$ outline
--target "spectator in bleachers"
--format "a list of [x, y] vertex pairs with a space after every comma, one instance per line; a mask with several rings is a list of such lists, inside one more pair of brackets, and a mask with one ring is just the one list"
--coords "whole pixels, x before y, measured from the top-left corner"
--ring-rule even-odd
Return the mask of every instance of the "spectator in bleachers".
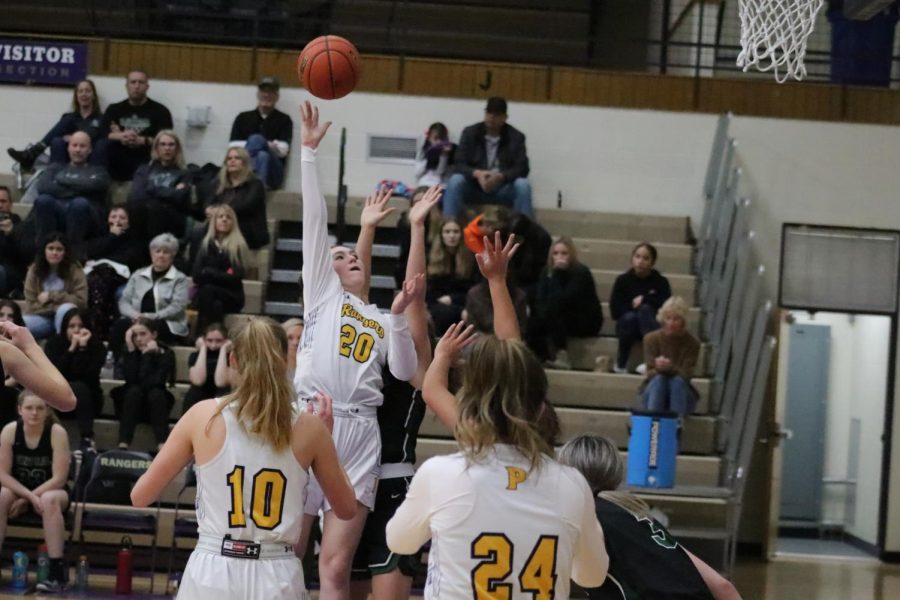
[[103, 343], [93, 335], [89, 327], [87, 312], [73, 307], [63, 317], [59, 333], [51, 337], [47, 342], [44, 349], [47, 356], [67, 380], [77, 399], [76, 409], [67, 414], [77, 419], [82, 449], [94, 447], [94, 418], [101, 412], [103, 405], [103, 394], [100, 384], [100, 371], [106, 358], [106, 349]]
[[87, 301], [87, 283], [83, 268], [70, 257], [68, 241], [61, 233], [50, 233], [43, 241], [26, 275], [24, 293], [26, 305], [25, 324], [36, 339], [44, 339], [58, 331], [63, 317], [72, 307], [85, 308]]
[[304, 330], [304, 321], [300, 318], [292, 318], [283, 322], [282, 325], [287, 335], [288, 343], [287, 366], [289, 380], [293, 381], [294, 375], [296, 368], [297, 354]]
[[456, 145], [450, 142], [447, 128], [443, 123], [435, 122], [429, 128], [422, 144], [417, 147], [415, 162], [416, 186], [427, 188], [444, 182], [452, 165]]
[[227, 393], [227, 389], [217, 386], [215, 376], [217, 371], [226, 368], [219, 363], [227, 363], [227, 351], [224, 346], [228, 340], [228, 331], [222, 323], [212, 323], [203, 330], [203, 336], [196, 339], [195, 346], [196, 350], [191, 353], [188, 359], [190, 387], [184, 396], [182, 414], [186, 413], [193, 405], [202, 400], [219, 397]]
[[552, 238], [545, 228], [531, 218], [521, 213], [512, 213], [506, 222], [505, 229], [501, 230], [504, 235], [514, 235], [516, 242], [520, 244], [520, 248], [512, 258], [509, 269], [516, 284], [524, 290], [528, 296], [530, 306], [533, 302], [534, 295], [542, 273], [547, 264], [547, 258], [550, 253]]
[[48, 580], [37, 583], [37, 591], [60, 592], [66, 580], [67, 570], [64, 558], [65, 525], [63, 516], [70, 500], [66, 487], [69, 472], [70, 454], [67, 431], [58, 423], [55, 415], [45, 401], [30, 391], [25, 391], [18, 398], [18, 420], [6, 425], [0, 433], [0, 531], [0, 547], [5, 539], [8, 519], [14, 519], [30, 511], [41, 516], [50, 564]]
[[[4, 372], [2, 380], [0, 383], [0, 426], [15, 420], [17, 416], [16, 401], [20, 391], [18, 383], [12, 376]], [[24, 327], [24, 323], [20, 306], [15, 301], [8, 299], [0, 299], [0, 323], [8, 321], [20, 326]]]
[[158, 132], [152, 143], [151, 160], [148, 164], [141, 165], [135, 172], [128, 199], [128, 206], [135, 233], [140, 240], [147, 241], [162, 233], [170, 233], [179, 238], [184, 237], [188, 218], [191, 214], [191, 175], [185, 168], [182, 143], [174, 131], [166, 129]]
[[6, 186], [0, 186], [0, 297], [7, 297], [21, 288], [24, 274], [27, 264], [27, 258], [22, 256], [21, 247], [19, 236], [21, 232], [21, 218], [16, 214], [12, 212], [12, 199], [11, 190]]
[[125, 333], [126, 352], [122, 355], [125, 384], [114, 390], [113, 397], [120, 422], [118, 448], [127, 450], [132, 443], [137, 423], [148, 418], [159, 450], [168, 436], [169, 428], [168, 424], [169, 414], [174, 404], [174, 397], [167, 387], [174, 385], [175, 369], [174, 352], [158, 339], [157, 322], [140, 316]]
[[0, 322], [6, 322], [8, 321], [20, 326], [25, 326], [21, 310], [19, 304], [13, 300], [4, 298], [0, 300]]
[[572, 368], [567, 352], [567, 339], [571, 337], [592, 337], [598, 335], [603, 323], [602, 310], [591, 271], [579, 261], [574, 243], [569, 237], [560, 237], [552, 244], [547, 263], [537, 284], [534, 309], [530, 316], [527, 336], [529, 344], [539, 358], [550, 362], [548, 366], [565, 369]]
[[[18, 163], [23, 171], [31, 171], [36, 160], [49, 148], [51, 163], [64, 163], [68, 161], [68, 143], [72, 134], [80, 131], [89, 134], [92, 144], [96, 144], [100, 134], [101, 121], [103, 117], [95, 85], [89, 78], [77, 83], [74, 89], [70, 112], [64, 113], [60, 119], [40, 141], [30, 145], [23, 150], [7, 149], [9, 156]], [[103, 164], [98, 155], [90, 157], [93, 164]]]
[[176, 268], [173, 263], [179, 248], [178, 240], [170, 234], [162, 234], [155, 237], [150, 243], [151, 265], [134, 272], [129, 279], [118, 303], [119, 311], [122, 317], [114, 323], [110, 337], [111, 349], [118, 355], [122, 348], [125, 330], [140, 318], [144, 318], [153, 322], [155, 335], [166, 343], [176, 343], [187, 335], [189, 330], [186, 313], [189, 301], [187, 276]]
[[434, 323], [437, 336], [442, 336], [449, 326], [460, 321], [469, 290], [477, 283], [479, 278], [473, 254], [462, 241], [462, 233], [460, 225], [454, 218], [443, 220], [439, 237], [433, 240], [430, 251], [427, 269], [426, 301], [429, 312]]
[[88, 285], [88, 308], [94, 335], [101, 340], [108, 340], [111, 324], [119, 317], [118, 300], [131, 274], [148, 261], [147, 244], [137, 239], [130, 228], [130, 218], [125, 204], [117, 204], [110, 209], [107, 220], [108, 232], [104, 235], [90, 240], [87, 245], [88, 262], [85, 267]]
[[37, 184], [37, 196], [34, 203], [35, 230], [36, 240], [40, 240], [51, 231], [60, 231], [67, 235], [72, 245], [73, 252], [80, 257], [83, 252], [83, 243], [100, 232], [105, 204], [110, 185], [109, 175], [103, 167], [89, 164], [88, 159], [91, 152], [91, 140], [86, 132], [76, 132], [71, 135], [68, 144], [69, 163], [54, 163], [43, 172]]
[[276, 77], [263, 77], [258, 84], [257, 98], [258, 104], [256, 109], [240, 113], [234, 120], [230, 136], [230, 147], [244, 147], [253, 161], [253, 170], [269, 189], [280, 188], [284, 179], [285, 163], [290, 150], [293, 131], [293, 123], [291, 117], [275, 108], [279, 97], [280, 83]]
[[634, 343], [642, 340], [645, 335], [659, 328], [656, 316], [663, 303], [672, 295], [669, 281], [654, 268], [657, 258], [657, 249], [652, 245], [643, 241], [633, 249], [631, 259], [632, 268], [616, 278], [610, 295], [610, 314], [616, 322], [616, 334], [618, 338], [618, 350], [614, 372], [625, 373], [631, 348]]
[[[250, 156], [244, 148], [230, 148], [226, 153], [223, 166], [219, 174], [218, 185], [213, 198], [206, 208], [206, 216], [208, 220], [213, 205], [228, 205], [235, 211], [241, 232], [250, 250], [256, 250], [269, 244], [270, 240], [266, 212], [266, 196], [265, 187], [260, 179], [253, 173], [250, 163]], [[205, 234], [205, 228], [200, 230]]]
[[[407, 212], [405, 210], [400, 216], [397, 223], [397, 235], [400, 248], [400, 253], [395, 270], [395, 279], [397, 288], [402, 287], [405, 277], [406, 265], [408, 260], [411, 238], [411, 231]], [[426, 248], [430, 248], [435, 239], [440, 238], [440, 231], [443, 218], [440, 210], [436, 205], [426, 217], [425, 226], [425, 237]], [[429, 188], [425, 186], [420, 186], [414, 190], [410, 203], [411, 207], [421, 200]]]
[[234, 210], [229, 206], [223, 205], [215, 208], [211, 215], [206, 236], [203, 240], [193, 266], [192, 276], [196, 291], [194, 305], [198, 312], [197, 327], [202, 331], [208, 323], [223, 322], [226, 314], [240, 312], [244, 305], [245, 299], [243, 287], [243, 279], [248, 253], [248, 248], [237, 224], [237, 220]]
[[443, 200], [443, 213], [449, 217], [460, 217], [465, 204], [500, 204], [510, 207], [516, 212], [532, 216], [531, 188], [528, 181], [529, 165], [524, 134], [507, 123], [507, 104], [505, 98], [493, 97], [488, 100], [483, 121], [465, 128], [461, 136], [454, 158], [454, 172], [447, 181], [447, 187]]
[[174, 127], [170, 110], [162, 104], [151, 99], [147, 95], [149, 84], [148, 76], [144, 71], [137, 69], [128, 73], [126, 81], [127, 98], [120, 102], [108, 105], [100, 129], [101, 134], [100, 153], [106, 157], [110, 174], [115, 181], [130, 181], [138, 168], [150, 160], [151, 147], [158, 132]]
[[643, 345], [646, 368], [646, 378], [640, 389], [644, 408], [649, 411], [658, 412], [675, 412], [682, 418], [693, 413], [698, 396], [690, 383], [700, 352], [700, 342], [685, 328], [689, 307], [683, 299], [676, 296], [668, 299], [659, 310], [658, 319], [661, 323], [661, 328], [645, 335]]

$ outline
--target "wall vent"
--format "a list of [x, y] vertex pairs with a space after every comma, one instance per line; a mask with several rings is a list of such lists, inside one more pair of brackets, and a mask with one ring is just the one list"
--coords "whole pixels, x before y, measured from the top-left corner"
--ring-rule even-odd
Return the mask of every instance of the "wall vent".
[[413, 164], [415, 160], [417, 141], [415, 136], [368, 134], [367, 147], [367, 160], [375, 162], [388, 162], [406, 164]]

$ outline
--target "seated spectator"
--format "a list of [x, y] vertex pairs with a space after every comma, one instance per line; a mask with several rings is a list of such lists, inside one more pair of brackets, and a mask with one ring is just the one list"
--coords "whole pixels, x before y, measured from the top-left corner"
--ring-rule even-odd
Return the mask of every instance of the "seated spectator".
[[549, 367], [567, 369], [572, 367], [566, 350], [568, 337], [592, 337], [598, 335], [603, 323], [602, 307], [596, 291], [595, 282], [590, 269], [578, 261], [577, 252], [572, 240], [566, 237], [559, 237], [552, 246], [547, 263], [537, 284], [533, 311], [530, 316], [528, 332], [528, 343], [540, 359], [550, 362]]
[[45, 239], [26, 275], [24, 293], [26, 305], [25, 324], [36, 339], [43, 339], [60, 330], [62, 318], [72, 307], [85, 308], [87, 301], [87, 281], [82, 267], [69, 256], [67, 239], [60, 233], [51, 233]]
[[100, 340], [108, 340], [111, 325], [119, 316], [118, 301], [131, 274], [148, 261], [147, 245], [136, 238], [130, 228], [130, 218], [126, 206], [121, 204], [111, 207], [107, 220], [108, 230], [106, 234], [88, 241], [87, 254], [89, 259], [85, 267], [88, 285], [89, 311], [89, 320], [93, 326], [93, 334]]
[[103, 405], [103, 394], [100, 384], [100, 371], [104, 364], [106, 355], [106, 348], [98, 338], [94, 337], [88, 325], [87, 312], [73, 307], [63, 317], [60, 332], [49, 339], [44, 349], [47, 356], [68, 382], [77, 400], [76, 408], [69, 413], [63, 413], [77, 418], [81, 441], [80, 445], [82, 449], [94, 447], [94, 418], [101, 413]]
[[248, 252], [246, 243], [237, 225], [234, 211], [227, 204], [215, 208], [210, 219], [207, 234], [203, 240], [193, 266], [192, 277], [196, 292], [194, 306], [198, 311], [197, 326], [201, 331], [210, 323], [223, 322], [226, 314], [240, 312], [244, 305], [243, 279]]
[[[16, 405], [17, 399], [21, 390], [16, 380], [10, 375], [2, 371], [2, 365], [0, 365], [0, 374], [2, 374], [2, 381], [0, 381], [0, 425], [4, 425], [16, 419], [18, 415]], [[0, 299], [0, 323], [8, 321], [20, 326], [24, 326], [21, 309], [15, 301], [7, 299]]]
[[0, 185], [0, 297], [6, 297], [21, 289], [24, 273], [27, 266], [27, 258], [22, 256], [19, 238], [21, 231], [21, 218], [16, 214], [12, 212], [12, 197], [11, 190], [6, 186]]
[[442, 184], [448, 174], [453, 161], [453, 154], [457, 146], [450, 142], [447, 127], [442, 123], [436, 122], [429, 127], [422, 145], [418, 147], [415, 160], [415, 175], [418, 187], [427, 187]]
[[[250, 156], [244, 148], [230, 148], [226, 153], [224, 164], [219, 175], [218, 186], [212, 199], [206, 207], [206, 216], [208, 220], [212, 207], [218, 205], [229, 205], [237, 215], [238, 224], [248, 246], [253, 251], [268, 245], [270, 241], [266, 211], [266, 194], [264, 185], [254, 174], [250, 167]], [[205, 234], [207, 228], [203, 227], [201, 236]]]
[[10, 299], [0, 298], [0, 322], [4, 322], [8, 321], [20, 326], [25, 326], [22, 314], [21, 309], [18, 303]]
[[173, 131], [167, 129], [159, 132], [153, 141], [150, 162], [139, 167], [135, 172], [128, 199], [128, 209], [134, 223], [135, 234], [141, 240], [146, 242], [163, 233], [170, 233], [179, 238], [184, 237], [188, 219], [191, 215], [191, 175], [185, 168], [183, 152], [181, 141]]
[[119, 313], [123, 316], [114, 323], [110, 336], [111, 349], [117, 354], [121, 352], [125, 331], [140, 318], [154, 322], [154, 335], [168, 343], [176, 343], [189, 333], [186, 311], [189, 302], [187, 276], [174, 267], [174, 259], [179, 247], [178, 241], [170, 234], [163, 234], [154, 238], [150, 243], [151, 265], [134, 272], [129, 279], [118, 303]]
[[488, 99], [484, 121], [465, 128], [461, 136], [454, 158], [454, 172], [447, 181], [447, 187], [443, 200], [443, 211], [445, 216], [461, 218], [464, 204], [499, 204], [511, 207], [513, 211], [532, 216], [531, 188], [527, 178], [529, 167], [524, 134], [507, 123], [507, 105], [505, 99], [498, 97]]
[[100, 233], [103, 213], [110, 185], [109, 175], [103, 167], [88, 164], [88, 158], [91, 152], [91, 142], [87, 133], [77, 132], [71, 135], [68, 144], [69, 164], [56, 163], [44, 170], [37, 183], [37, 196], [34, 203], [35, 233], [38, 241], [50, 232], [59, 231], [67, 235], [76, 254], [81, 255], [85, 240]]
[[[401, 288], [405, 279], [405, 273], [410, 249], [411, 235], [408, 213], [404, 211], [400, 216], [397, 223], [397, 234], [400, 252], [394, 274], [397, 288]], [[426, 217], [425, 224], [425, 238], [426, 248], [430, 248], [436, 238], [440, 238], [440, 231], [443, 218], [439, 208], [435, 205]], [[410, 203], [410, 208], [421, 200], [430, 187], [421, 186], [414, 190]]]
[[64, 557], [65, 524], [63, 516], [69, 504], [69, 495], [66, 489], [70, 460], [68, 436], [45, 401], [30, 391], [21, 393], [18, 402], [19, 419], [6, 425], [0, 433], [0, 531], [0, 547], [5, 539], [8, 519], [14, 519], [32, 511], [42, 517], [45, 540], [50, 561], [48, 579], [37, 584], [37, 590], [47, 592], [60, 592], [66, 581], [68, 572]]
[[230, 136], [230, 147], [244, 147], [253, 161], [253, 170], [269, 189], [280, 188], [284, 179], [285, 165], [292, 139], [293, 127], [292, 118], [275, 108], [279, 97], [280, 83], [276, 77], [264, 77], [259, 81], [257, 95], [258, 105], [256, 109], [240, 113], [234, 120]]
[[130, 181], [139, 167], [150, 161], [152, 144], [156, 135], [163, 130], [172, 129], [173, 123], [170, 111], [166, 106], [149, 98], [147, 94], [149, 88], [148, 75], [140, 70], [133, 70], [127, 74], [126, 85], [127, 99], [107, 106], [100, 129], [100, 153], [106, 157], [111, 178], [117, 181]]
[[[49, 148], [51, 163], [64, 163], [68, 161], [68, 143], [72, 134], [79, 131], [89, 134], [92, 145], [96, 143], [100, 134], [101, 121], [103, 117], [96, 88], [92, 80], [86, 79], [77, 83], [74, 89], [70, 112], [64, 113], [60, 119], [40, 141], [30, 145], [23, 150], [7, 149], [9, 156], [18, 163], [23, 171], [31, 171], [36, 160]], [[103, 165], [98, 160], [99, 156], [92, 156], [92, 164]]]
[[700, 342], [685, 328], [689, 307], [681, 297], [670, 297], [661, 307], [658, 314], [658, 319], [662, 324], [661, 329], [647, 334], [644, 338], [643, 343], [646, 368], [646, 378], [641, 387], [641, 395], [644, 408], [649, 411], [658, 412], [675, 412], [682, 418], [693, 413], [697, 401], [698, 395], [691, 385], [690, 381], [699, 356]]
[[[465, 321], [474, 326], [479, 333], [490, 334], [494, 332], [494, 314], [489, 285], [488, 281], [482, 281], [470, 289], [467, 294], [463, 317]], [[528, 315], [527, 300], [525, 292], [510, 282], [511, 278], [507, 277], [507, 284], [511, 298], [513, 302], [520, 332], [525, 331]]]
[[228, 353], [223, 347], [228, 340], [228, 332], [222, 323], [212, 323], [203, 330], [203, 336], [198, 338], [195, 343], [196, 350], [190, 354], [188, 359], [190, 386], [183, 399], [183, 407], [182, 414], [186, 413], [193, 405], [202, 400], [219, 397], [228, 393], [227, 388], [217, 386], [215, 376], [217, 371], [227, 367]]
[[466, 298], [469, 291], [479, 280], [473, 253], [462, 243], [462, 233], [459, 223], [454, 219], [444, 219], [440, 236], [433, 241], [430, 252], [427, 269], [426, 301], [429, 312], [434, 323], [437, 336], [442, 336], [449, 326], [459, 321], [466, 304]]
[[304, 321], [300, 318], [292, 318], [283, 322], [282, 325], [287, 335], [288, 341], [287, 362], [288, 370], [288, 379], [293, 382], [294, 375], [296, 368], [297, 354], [301, 342], [304, 329]]
[[612, 288], [610, 300], [610, 314], [616, 322], [616, 334], [618, 338], [618, 350], [614, 372], [619, 373], [627, 373], [627, 364], [631, 348], [634, 343], [642, 340], [645, 335], [660, 328], [655, 316], [663, 304], [671, 295], [671, 289], [668, 280], [653, 267], [657, 259], [657, 249], [652, 245], [643, 241], [633, 249], [631, 258], [632, 268], [617, 277]]
[[175, 355], [170, 348], [158, 340], [157, 322], [140, 316], [125, 333], [125, 352], [122, 358], [125, 384], [112, 391], [117, 416], [120, 421], [118, 449], [128, 449], [132, 442], [138, 422], [150, 420], [158, 450], [168, 437], [169, 428], [168, 421], [170, 412], [174, 404], [174, 397], [167, 388], [174, 384], [175, 370]]

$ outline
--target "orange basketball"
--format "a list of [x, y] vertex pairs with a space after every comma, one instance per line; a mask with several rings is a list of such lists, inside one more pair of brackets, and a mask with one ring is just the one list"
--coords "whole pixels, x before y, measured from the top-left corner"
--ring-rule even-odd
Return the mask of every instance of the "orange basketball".
[[301, 83], [310, 93], [319, 98], [327, 100], [337, 99], [347, 95], [355, 88], [361, 71], [358, 51], [352, 43], [340, 36], [328, 35], [319, 37], [309, 42], [298, 57], [298, 75]]

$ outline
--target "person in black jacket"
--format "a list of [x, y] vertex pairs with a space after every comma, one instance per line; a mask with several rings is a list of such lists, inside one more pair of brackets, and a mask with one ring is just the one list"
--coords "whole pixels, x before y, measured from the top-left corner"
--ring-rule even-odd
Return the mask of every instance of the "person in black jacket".
[[551, 362], [548, 366], [556, 368], [572, 368], [566, 350], [568, 337], [590, 337], [598, 335], [603, 323], [602, 307], [596, 291], [595, 282], [589, 268], [579, 262], [575, 245], [570, 238], [560, 237], [552, 244], [547, 264], [537, 284], [534, 306], [529, 322], [527, 338], [529, 345], [540, 359]]
[[631, 348], [634, 343], [643, 339], [643, 336], [659, 328], [656, 316], [661, 306], [671, 295], [671, 288], [667, 279], [653, 268], [657, 259], [657, 249], [652, 245], [643, 241], [633, 249], [631, 258], [632, 268], [617, 277], [612, 288], [610, 300], [610, 310], [612, 318], [616, 321], [616, 334], [618, 338], [618, 348], [615, 372], [620, 373], [626, 372], [628, 359]]
[[[244, 148], [230, 148], [226, 153], [223, 166], [220, 172], [214, 195], [205, 208], [207, 221], [214, 206], [227, 205], [233, 209], [237, 217], [240, 230], [249, 248], [256, 251], [270, 243], [266, 210], [266, 193], [264, 183], [252, 172], [250, 157]], [[207, 228], [202, 227], [196, 241], [204, 236]]]
[[[0, 364], [0, 426], [17, 419], [16, 401], [21, 389], [17, 381], [11, 376], [3, 372], [2, 364]], [[20, 306], [13, 300], [0, 298], [0, 323], [8, 321], [22, 327], [25, 326]]]
[[127, 351], [122, 358], [125, 384], [112, 392], [117, 414], [120, 420], [118, 448], [127, 450], [133, 439], [137, 423], [148, 415], [159, 449], [163, 445], [169, 433], [168, 418], [175, 399], [166, 387], [174, 385], [175, 369], [174, 352], [167, 346], [157, 342], [156, 324], [148, 318], [139, 317], [127, 331], [125, 337]]
[[6, 186], [0, 185], [0, 297], [9, 297], [14, 291], [21, 290], [25, 272], [33, 252], [29, 255], [23, 252], [20, 239], [21, 229], [21, 218], [16, 214], [12, 212], [12, 197], [11, 190]]
[[213, 210], [209, 223], [207, 234], [202, 243], [194, 263], [192, 274], [193, 282], [196, 287], [196, 294], [194, 305], [198, 312], [197, 319], [197, 327], [202, 331], [210, 323], [223, 322], [226, 314], [240, 312], [244, 304], [243, 278], [247, 253], [247, 246], [237, 225], [235, 213], [231, 206], [223, 205]]
[[551, 248], [552, 238], [547, 230], [531, 218], [521, 213], [506, 214], [503, 218], [502, 233], [505, 238], [507, 234], [512, 234], [521, 246], [511, 260], [509, 270], [514, 282], [525, 291], [528, 296], [530, 307], [533, 303], [536, 288], [546, 265]]
[[231, 146], [240, 146], [246, 149], [253, 161], [253, 170], [262, 181], [271, 189], [278, 189], [283, 184], [285, 165], [292, 139], [293, 123], [290, 117], [275, 107], [279, 97], [280, 82], [274, 77], [264, 77], [259, 81], [257, 95], [258, 105], [256, 109], [240, 113], [235, 119], [230, 136]]
[[507, 106], [505, 98], [493, 97], [488, 100], [484, 121], [464, 128], [454, 158], [454, 174], [449, 178], [443, 200], [443, 215], [450, 217], [460, 217], [465, 204], [502, 204], [511, 207], [514, 211], [531, 216], [533, 212], [532, 207], [531, 188], [527, 179], [529, 167], [524, 134], [507, 123]]
[[203, 330], [203, 336], [198, 338], [195, 343], [196, 350], [190, 354], [188, 359], [190, 386], [183, 399], [182, 415], [187, 413], [190, 408], [198, 402], [206, 399], [215, 398], [228, 393], [228, 388], [216, 386], [216, 373], [218, 369], [224, 373], [227, 369], [227, 360], [228, 350], [225, 346], [228, 341], [228, 331], [221, 323], [212, 323]]
[[140, 166], [135, 173], [128, 200], [128, 205], [134, 231], [138, 238], [145, 243], [163, 233], [170, 233], [180, 238], [185, 235], [187, 220], [190, 215], [191, 191], [191, 175], [185, 168], [182, 145], [177, 135], [172, 130], [163, 130], [158, 133], [153, 141], [151, 154], [152, 160], [147, 164]]
[[147, 74], [140, 70], [134, 70], [128, 73], [126, 81], [127, 99], [108, 106], [101, 124], [97, 151], [106, 158], [111, 176], [115, 181], [130, 181], [139, 167], [150, 160], [151, 147], [158, 132], [173, 128], [173, 121], [169, 108], [147, 97], [149, 83]]
[[87, 313], [78, 309], [72, 309], [63, 317], [60, 332], [49, 339], [45, 346], [45, 354], [68, 381], [77, 399], [77, 403], [74, 411], [60, 414], [73, 416], [77, 419], [81, 440], [81, 448], [94, 447], [94, 418], [101, 412], [103, 404], [103, 396], [100, 384], [100, 371], [106, 358], [106, 349], [100, 340], [93, 335], [88, 325]]
[[450, 325], [459, 321], [466, 303], [466, 298], [470, 288], [477, 283], [479, 278], [473, 253], [462, 242], [462, 231], [459, 223], [454, 219], [446, 219], [441, 224], [440, 235], [432, 242], [427, 269], [426, 301], [428, 309], [434, 323], [437, 337], [442, 336]]

